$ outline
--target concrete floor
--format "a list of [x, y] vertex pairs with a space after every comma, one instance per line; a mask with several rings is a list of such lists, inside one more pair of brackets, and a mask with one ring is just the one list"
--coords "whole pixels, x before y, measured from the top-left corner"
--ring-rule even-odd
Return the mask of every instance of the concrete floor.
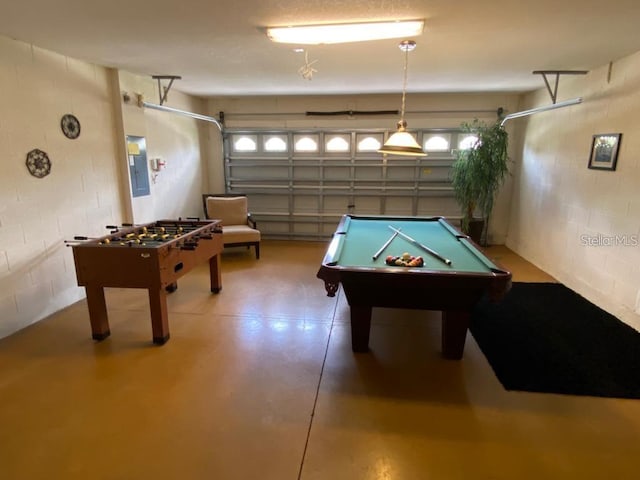
[[[504, 391], [470, 334], [462, 361], [443, 360], [440, 355], [440, 324], [437, 312], [374, 309], [370, 353], [353, 355], [350, 348], [349, 311], [341, 292], [334, 298], [326, 297], [323, 283], [315, 277], [326, 247], [323, 243], [264, 241], [259, 261], [247, 249], [228, 250], [223, 256], [223, 291], [216, 296], [208, 292], [208, 271], [205, 265], [186, 275], [169, 299], [170, 342], [161, 347], [152, 345], [147, 296], [144, 290], [107, 289], [107, 300], [112, 336], [99, 344], [91, 340], [86, 301], [78, 302], [53, 316], [0, 341], [0, 479], [126, 480], [131, 479], [363, 480], [636, 479], [640, 477], [640, 401]], [[504, 247], [492, 247], [488, 253], [514, 272], [514, 281], [550, 281], [554, 280]]]

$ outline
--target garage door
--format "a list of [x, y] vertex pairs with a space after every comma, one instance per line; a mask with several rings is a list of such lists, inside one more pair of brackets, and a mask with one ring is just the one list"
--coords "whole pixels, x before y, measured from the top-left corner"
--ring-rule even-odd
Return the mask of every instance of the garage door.
[[226, 193], [242, 193], [248, 196], [250, 209], [265, 238], [296, 238], [315, 239], [326, 238], [333, 233], [340, 217], [345, 213], [362, 214], [460, 217], [460, 210], [454, 198], [450, 180], [450, 172], [455, 149], [466, 148], [476, 139], [458, 130], [450, 129], [433, 129], [412, 132], [428, 153], [427, 157], [384, 156], [377, 152], [385, 140], [386, 130], [250, 130], [230, 129], [225, 131], [224, 140]]

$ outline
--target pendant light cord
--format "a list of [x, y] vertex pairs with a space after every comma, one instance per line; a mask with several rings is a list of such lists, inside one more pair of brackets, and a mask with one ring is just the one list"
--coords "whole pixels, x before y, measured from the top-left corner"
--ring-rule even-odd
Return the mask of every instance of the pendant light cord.
[[408, 78], [408, 53], [416, 48], [416, 42], [412, 40], [404, 40], [399, 44], [399, 48], [405, 52], [405, 59], [404, 64], [401, 113], [400, 121], [397, 124], [396, 132], [389, 136], [382, 147], [377, 152], [390, 155], [421, 156], [427, 155], [413, 136], [406, 130], [407, 124], [404, 119], [405, 113], [406, 94]]
[[406, 90], [407, 86], [408, 70], [408, 58], [409, 48], [404, 47], [405, 55], [404, 70], [403, 89], [402, 93], [401, 116], [401, 123], [402, 121], [404, 124], [405, 108]]
[[404, 75], [403, 82], [402, 95], [401, 116], [399, 124], [404, 128], [405, 126], [405, 122], [404, 118], [405, 114], [405, 109], [406, 93], [408, 78], [408, 56], [409, 52], [414, 50], [416, 46], [416, 42], [412, 40], [403, 40], [399, 45], [400, 49], [405, 52], [404, 68], [403, 75]]

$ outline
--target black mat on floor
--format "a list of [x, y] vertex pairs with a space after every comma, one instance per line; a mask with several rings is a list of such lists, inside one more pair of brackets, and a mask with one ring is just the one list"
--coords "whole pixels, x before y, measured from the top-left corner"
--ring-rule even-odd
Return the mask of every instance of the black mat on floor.
[[500, 381], [507, 390], [625, 398], [640, 398], [640, 333], [561, 284], [549, 283], [516, 283], [500, 304], [493, 304], [483, 300], [477, 307], [472, 316], [470, 330]]

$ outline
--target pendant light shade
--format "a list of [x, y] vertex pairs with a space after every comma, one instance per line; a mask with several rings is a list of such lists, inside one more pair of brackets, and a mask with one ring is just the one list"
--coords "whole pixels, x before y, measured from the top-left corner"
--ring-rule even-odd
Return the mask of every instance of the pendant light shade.
[[410, 133], [406, 131], [406, 121], [400, 121], [397, 125], [397, 131], [389, 137], [382, 148], [377, 152], [388, 154], [410, 156], [426, 156], [426, 154]]
[[381, 149], [377, 150], [380, 153], [391, 155], [412, 156], [425, 156], [427, 155], [411, 134], [406, 131], [407, 124], [404, 119], [408, 64], [408, 53], [417, 47], [415, 41], [405, 40], [400, 43], [399, 48], [405, 52], [404, 77], [402, 96], [401, 118], [397, 125], [397, 131], [389, 137]]

